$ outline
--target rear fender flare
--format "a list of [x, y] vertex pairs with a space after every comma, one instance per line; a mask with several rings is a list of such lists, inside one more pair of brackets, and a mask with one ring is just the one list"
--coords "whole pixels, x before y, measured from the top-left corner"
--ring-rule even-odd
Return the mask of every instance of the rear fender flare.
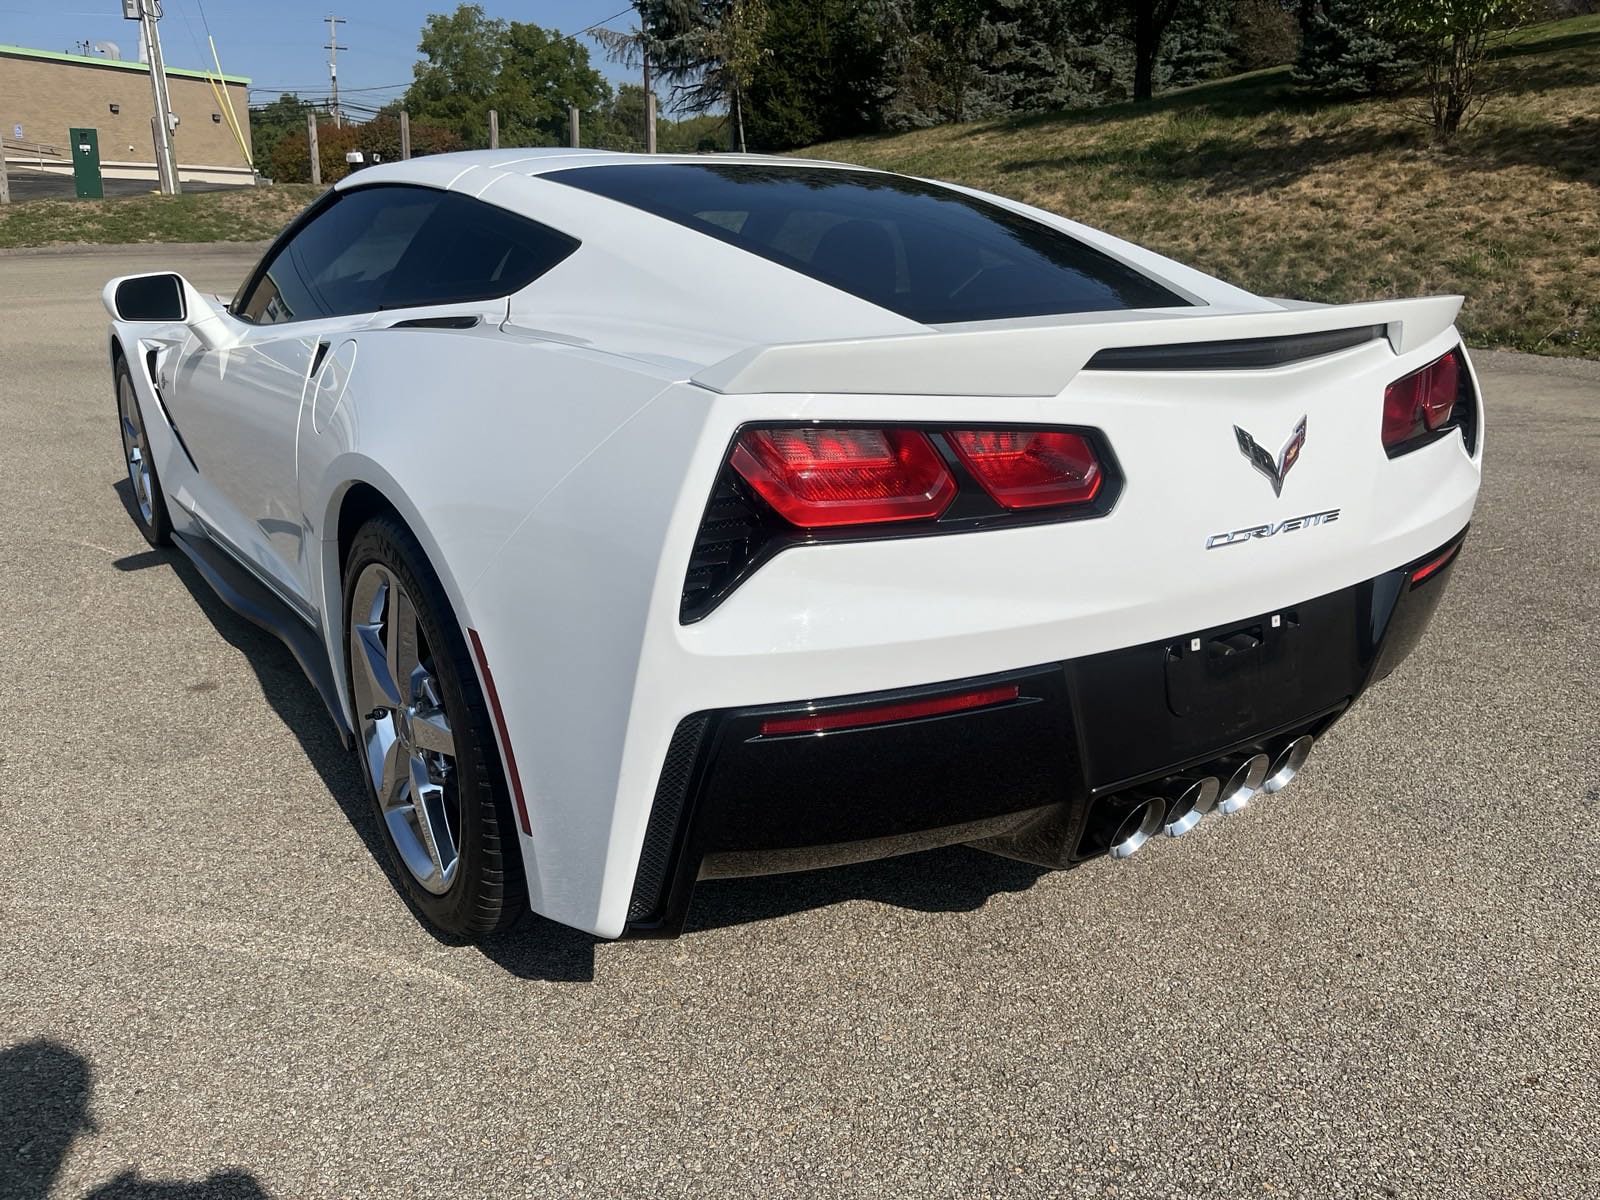
[[364, 455], [348, 453], [333, 460], [329, 467], [324, 500], [313, 510], [320, 513], [320, 523], [315, 531], [320, 552], [316, 584], [321, 592], [319, 606], [322, 619], [322, 631], [342, 706], [353, 728], [357, 727], [347, 681], [347, 635], [342, 588], [344, 569], [338, 535], [342, 510], [352, 491], [362, 486], [372, 489], [393, 510], [417, 538], [448, 597], [464, 636], [471, 624], [465, 598], [448, 557], [422, 515], [410, 501], [406, 489], [379, 464]]

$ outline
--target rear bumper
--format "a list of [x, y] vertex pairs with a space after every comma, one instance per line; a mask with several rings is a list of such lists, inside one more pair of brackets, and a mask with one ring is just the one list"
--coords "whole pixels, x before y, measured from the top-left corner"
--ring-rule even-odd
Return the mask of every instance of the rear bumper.
[[[674, 936], [686, 921], [696, 881], [722, 876], [760, 874], [843, 863], [965, 842], [1049, 866], [1064, 867], [1105, 850], [1096, 817], [1133, 790], [1240, 753], [1273, 752], [1300, 735], [1320, 736], [1370, 684], [1393, 670], [1415, 647], [1443, 593], [1466, 530], [1412, 563], [1343, 589], [1223, 626], [1004, 674], [799, 704], [699, 711], [679, 723], [660, 773], [629, 905], [627, 932], [637, 936]], [[762, 734], [763, 723], [780, 717], [911, 701], [999, 685], [1016, 697], [972, 710], [819, 733]]]

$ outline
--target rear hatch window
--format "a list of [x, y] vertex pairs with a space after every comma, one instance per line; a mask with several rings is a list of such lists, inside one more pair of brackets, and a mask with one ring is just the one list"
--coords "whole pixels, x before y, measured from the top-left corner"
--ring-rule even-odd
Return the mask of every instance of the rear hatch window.
[[803, 166], [706, 163], [596, 166], [550, 172], [543, 177], [649, 212], [789, 268], [920, 323], [941, 324], [1054, 314], [1187, 306], [1190, 302], [1132, 267], [1060, 231], [1003, 208], [934, 184], [878, 172]]

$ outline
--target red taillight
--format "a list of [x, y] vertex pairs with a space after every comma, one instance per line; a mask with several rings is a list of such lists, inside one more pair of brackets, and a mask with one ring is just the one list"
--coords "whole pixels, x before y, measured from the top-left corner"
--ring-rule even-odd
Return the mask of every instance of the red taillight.
[[1414, 587], [1432, 576], [1449, 564], [1460, 550], [1460, 543], [1457, 543], [1416, 569], [1411, 573], [1410, 584]]
[[738, 439], [730, 464], [779, 514], [796, 526], [808, 528], [927, 519], [939, 516], [957, 493], [956, 483], [926, 435], [916, 430], [797, 427], [748, 431]]
[[1382, 437], [1385, 447], [1392, 448], [1439, 429], [1450, 420], [1458, 394], [1461, 366], [1458, 352], [1453, 350], [1440, 359], [1388, 385], [1385, 392]]
[[761, 736], [776, 736], [833, 731], [910, 720], [992, 706], [1016, 700], [1019, 695], [1019, 685], [1009, 684], [949, 695], [922, 698], [858, 708], [766, 719], [761, 724]]
[[1099, 492], [1104, 476], [1092, 445], [1079, 434], [1047, 430], [952, 431], [948, 436], [962, 462], [996, 502], [1008, 509], [1023, 509], [1090, 502]]

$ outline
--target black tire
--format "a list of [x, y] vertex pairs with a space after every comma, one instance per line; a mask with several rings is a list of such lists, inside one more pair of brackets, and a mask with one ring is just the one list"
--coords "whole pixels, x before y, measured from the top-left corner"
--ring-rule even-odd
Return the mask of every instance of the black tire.
[[[396, 516], [386, 515], [367, 520], [353, 539], [345, 565], [343, 584], [345, 629], [353, 628], [352, 604], [356, 581], [366, 567], [377, 563], [391, 572], [413, 601], [418, 625], [430, 651], [431, 668], [456, 746], [452, 777], [459, 806], [458, 867], [449, 888], [440, 895], [422, 888], [403, 860], [384, 818], [383, 808], [368, 767], [359, 727], [355, 747], [359, 768], [399, 885], [412, 906], [443, 933], [472, 941], [516, 924], [528, 907], [517, 827], [489, 713], [463, 633], [447, 597], [418, 540]], [[351, 697], [356, 696], [352, 657], [346, 654], [346, 675]]]
[[[132, 514], [139, 530], [152, 547], [161, 548], [171, 545], [171, 523], [160, 480], [145, 437], [146, 423], [126, 358], [118, 355], [114, 370], [114, 394], [117, 404], [119, 431], [131, 493], [129, 500]], [[148, 505], [141, 496], [133, 456], [136, 445], [141, 456], [142, 467], [147, 477]], [[130, 433], [130, 417], [135, 432]], [[130, 411], [124, 412], [124, 405], [130, 406]]]

